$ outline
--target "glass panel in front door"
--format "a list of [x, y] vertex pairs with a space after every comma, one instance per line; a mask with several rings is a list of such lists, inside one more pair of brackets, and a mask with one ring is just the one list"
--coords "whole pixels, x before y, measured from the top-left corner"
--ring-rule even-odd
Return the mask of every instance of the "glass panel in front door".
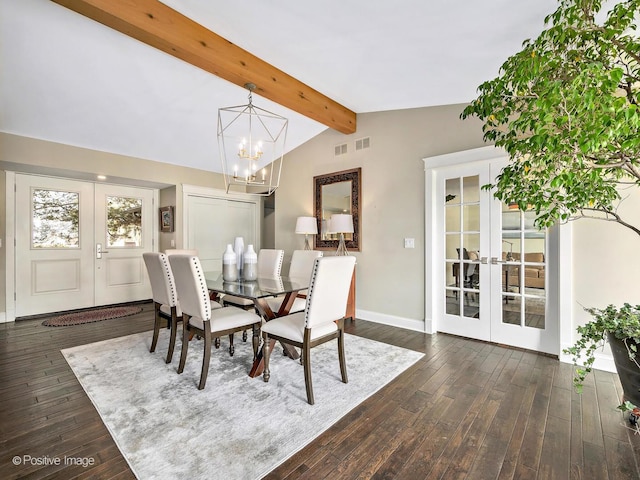
[[530, 211], [524, 212], [513, 206], [504, 204], [502, 208], [502, 262], [502, 300], [502, 322], [505, 323], [541, 329], [545, 329], [546, 321], [546, 231], [536, 229], [533, 224], [535, 219], [535, 213]]
[[142, 245], [142, 198], [137, 198], [114, 196], [106, 196], [107, 220], [107, 247], [138, 247]]
[[32, 220], [31, 247], [40, 249], [49, 248], [72, 248], [77, 249], [79, 245], [79, 215], [80, 206], [78, 193], [76, 192], [42, 189], [32, 189]]
[[480, 183], [478, 174], [472, 176], [447, 179], [445, 185], [445, 264], [445, 310], [447, 314], [472, 318], [480, 318], [479, 262], [480, 230]]

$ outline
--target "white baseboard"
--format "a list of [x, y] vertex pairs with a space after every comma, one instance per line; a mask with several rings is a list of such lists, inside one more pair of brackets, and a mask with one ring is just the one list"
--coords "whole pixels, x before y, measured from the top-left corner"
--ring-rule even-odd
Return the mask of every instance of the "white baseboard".
[[[614, 361], [612, 355], [602, 352], [595, 352], [595, 361], [593, 367], [593, 369], [614, 373], [617, 373]], [[560, 361], [566, 363], [573, 363], [573, 356], [561, 353], [559, 357]]]
[[419, 320], [396, 316], [358, 309], [356, 309], [356, 318], [396, 327], [425, 333], [425, 324], [424, 320]]
[[7, 319], [6, 312], [0, 312], [0, 323], [5, 323], [9, 321], [11, 321]]

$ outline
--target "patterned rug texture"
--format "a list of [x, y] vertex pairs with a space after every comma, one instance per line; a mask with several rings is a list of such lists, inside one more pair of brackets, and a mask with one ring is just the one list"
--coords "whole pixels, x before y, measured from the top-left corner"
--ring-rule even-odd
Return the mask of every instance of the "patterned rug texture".
[[49, 318], [42, 323], [43, 326], [49, 326], [53, 327], [77, 325], [96, 322], [104, 320], [124, 317], [134, 315], [143, 311], [142, 307], [135, 306], [119, 306], [82, 311], [65, 314]]
[[336, 341], [313, 348], [311, 355], [315, 405], [309, 405], [306, 400], [303, 369], [300, 363], [282, 355], [282, 349], [278, 347], [272, 356], [270, 382], [247, 376], [252, 362], [251, 342], [236, 341], [235, 356], [228, 355], [228, 338], [224, 338], [219, 349], [212, 351], [208, 380], [204, 390], [197, 389], [202, 359], [203, 341], [194, 339], [190, 344], [185, 370], [180, 376], [176, 371], [182, 343], [178, 340], [172, 364], [165, 363], [169, 332], [163, 328], [155, 354], [149, 353], [152, 331], [63, 350], [63, 354], [138, 479], [233, 480], [260, 479], [343, 417], [347, 413], [423, 357], [421, 353], [349, 335], [344, 339], [349, 383], [341, 383]]

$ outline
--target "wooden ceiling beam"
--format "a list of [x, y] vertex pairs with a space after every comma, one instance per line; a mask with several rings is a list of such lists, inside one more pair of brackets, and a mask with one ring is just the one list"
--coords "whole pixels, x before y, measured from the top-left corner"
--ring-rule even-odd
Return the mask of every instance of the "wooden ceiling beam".
[[292, 110], [345, 134], [356, 132], [356, 114], [350, 110], [291, 76], [156, 0], [51, 0], [54, 2], [211, 73], [243, 88], [248, 82], [256, 85], [254, 92]]

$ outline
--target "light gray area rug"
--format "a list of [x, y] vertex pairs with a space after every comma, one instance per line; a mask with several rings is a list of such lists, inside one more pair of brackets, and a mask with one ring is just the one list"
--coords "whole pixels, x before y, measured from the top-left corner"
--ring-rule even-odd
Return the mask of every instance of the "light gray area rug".
[[312, 366], [315, 406], [307, 404], [302, 365], [284, 356], [278, 344], [271, 358], [271, 380], [264, 384], [262, 377], [251, 379], [248, 374], [252, 361], [251, 341], [244, 343], [237, 338], [234, 358], [228, 355], [228, 338], [223, 339], [220, 350], [213, 349], [206, 389], [197, 390], [202, 358], [202, 341], [195, 340], [190, 343], [185, 371], [180, 375], [176, 374], [181, 342], [177, 342], [173, 363], [165, 364], [169, 331], [163, 330], [155, 353], [149, 353], [152, 332], [138, 334], [67, 349], [62, 352], [138, 479], [256, 479], [262, 477], [310, 442], [355, 407], [421, 358], [420, 353], [349, 335], [344, 339], [349, 383], [344, 385], [340, 379], [336, 341], [312, 349]]

